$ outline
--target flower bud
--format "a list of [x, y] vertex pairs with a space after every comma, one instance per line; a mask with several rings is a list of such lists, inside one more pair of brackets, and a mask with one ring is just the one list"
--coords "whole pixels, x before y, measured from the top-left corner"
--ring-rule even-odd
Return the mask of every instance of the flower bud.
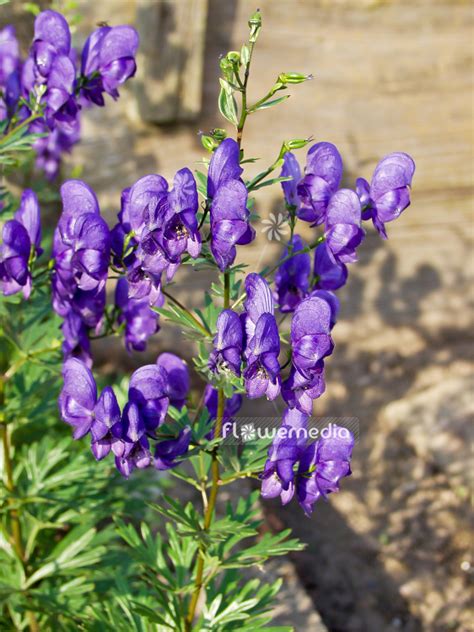
[[216, 140], [217, 142], [221, 142], [223, 140], [227, 137], [227, 133], [225, 129], [219, 128], [214, 128], [211, 133], [212, 138]]
[[201, 139], [201, 143], [204, 148], [208, 151], [212, 153], [216, 148], [218, 144], [211, 136], [202, 134]]
[[236, 51], [229, 51], [226, 56], [226, 59], [232, 64], [239, 64], [240, 62], [240, 53]]
[[288, 73], [281, 73], [278, 78], [278, 82], [279, 82], [285, 85], [288, 84], [298, 84], [303, 82], [309, 80], [313, 79], [313, 75], [306, 75], [299, 73], [292, 72]]
[[258, 9], [250, 18], [248, 24], [250, 29], [250, 33], [249, 42], [251, 43], [255, 43], [257, 39], [262, 25], [262, 21], [261, 14]]

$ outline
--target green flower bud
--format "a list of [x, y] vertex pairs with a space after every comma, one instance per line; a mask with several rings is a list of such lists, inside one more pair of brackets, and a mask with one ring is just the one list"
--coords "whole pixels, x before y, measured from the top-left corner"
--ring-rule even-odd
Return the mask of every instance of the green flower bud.
[[225, 129], [219, 128], [214, 128], [211, 133], [212, 138], [216, 140], [216, 141], [220, 143], [222, 141], [227, 137], [227, 133]]
[[293, 73], [281, 73], [278, 78], [278, 82], [285, 84], [298, 84], [303, 82], [309, 80], [313, 79], [313, 75], [306, 75], [299, 73], [291, 72]]
[[240, 62], [240, 53], [236, 51], [229, 51], [226, 56], [227, 60], [232, 64], [239, 64]]
[[262, 25], [262, 21], [261, 14], [258, 9], [250, 18], [248, 24], [250, 29], [250, 33], [249, 42], [251, 43], [255, 43], [257, 39]]
[[218, 144], [211, 136], [207, 135], [202, 135], [201, 138], [201, 143], [206, 150], [212, 153], [216, 147], [217, 149]]

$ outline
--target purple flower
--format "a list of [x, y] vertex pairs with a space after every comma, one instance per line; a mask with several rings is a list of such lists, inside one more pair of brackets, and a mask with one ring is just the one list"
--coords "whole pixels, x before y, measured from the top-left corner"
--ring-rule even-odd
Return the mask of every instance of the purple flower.
[[129, 401], [126, 405], [123, 412], [120, 429], [120, 441], [114, 444], [115, 463], [118, 470], [125, 478], [129, 477], [132, 471], [136, 468], [142, 469], [148, 467], [151, 462], [151, 456], [149, 442], [146, 435], [146, 428], [139, 405], [133, 401]]
[[[301, 301], [307, 294], [309, 286], [311, 267], [311, 259], [309, 253], [302, 253], [296, 255], [285, 261], [280, 265], [275, 275], [276, 297], [281, 312], [292, 312]], [[291, 252], [295, 252], [303, 249], [306, 245], [299, 235], [295, 235], [290, 242], [282, 255], [281, 259], [285, 259]]]
[[64, 382], [58, 401], [60, 413], [63, 420], [74, 428], [73, 435], [75, 439], [79, 439], [89, 432], [94, 416], [94, 411], [97, 401], [97, 387], [93, 376], [89, 368], [82, 362], [75, 358], [70, 358], [64, 363], [62, 372]]
[[19, 45], [16, 36], [16, 32], [14, 26], [8, 25], [0, 30], [0, 85], [5, 86], [8, 79], [11, 74], [19, 69], [20, 63]]
[[31, 291], [31, 275], [29, 267], [30, 257], [41, 254], [42, 250], [40, 246], [41, 238], [40, 215], [38, 200], [34, 192], [28, 189], [23, 192], [19, 208], [15, 214], [14, 219], [8, 221], [4, 224], [2, 232], [3, 242], [0, 248], [0, 286], [4, 295], [10, 295], [22, 291], [24, 297], [28, 298]]
[[158, 314], [151, 309], [147, 298], [143, 299], [139, 299], [129, 298], [128, 280], [122, 276], [117, 283], [115, 293], [115, 304], [121, 310], [118, 319], [119, 324], [125, 324], [125, 345], [128, 351], [145, 351], [148, 338], [159, 330], [158, 319]]
[[123, 25], [113, 27], [105, 26], [95, 30], [87, 39], [82, 52], [81, 74], [87, 79], [81, 93], [84, 98], [100, 106], [104, 105], [103, 91], [115, 98], [119, 96], [118, 87], [135, 74], [136, 70], [135, 58], [139, 43], [138, 32], [132, 27]]
[[283, 504], [287, 504], [293, 496], [295, 491], [294, 482], [294, 467], [302, 455], [306, 442], [308, 416], [295, 409], [287, 409], [283, 415], [282, 424], [273, 440], [268, 452], [268, 456], [262, 475], [262, 497], [268, 499], [280, 496]]
[[68, 133], [73, 134], [78, 134], [78, 118], [79, 108], [74, 94], [75, 82], [75, 68], [71, 59], [65, 55], [57, 55], [52, 61], [47, 81], [47, 89], [44, 98], [46, 103], [45, 116], [49, 127], [53, 130], [56, 125]]
[[183, 456], [188, 451], [192, 433], [190, 426], [186, 426], [179, 434], [176, 439], [161, 441], [156, 444], [154, 463], [155, 468], [159, 470], [167, 470], [173, 468], [179, 464], [179, 457]]
[[63, 329], [65, 336], [65, 345], [64, 349], [66, 357], [71, 353], [89, 356], [89, 345], [86, 341], [87, 333], [83, 326], [99, 328], [105, 307], [105, 284], [107, 279], [110, 250], [110, 235], [106, 222], [100, 217], [97, 199], [91, 188], [80, 180], [69, 180], [62, 185], [61, 192], [63, 211], [54, 235], [53, 246], [54, 269], [52, 279], [53, 309], [64, 318], [73, 313], [81, 319], [71, 317]]
[[296, 309], [291, 322], [291, 339], [293, 355], [292, 359], [294, 367], [305, 376], [311, 377], [310, 371], [315, 369], [320, 361], [326, 356], [331, 354], [334, 346], [330, 335], [331, 323], [331, 307], [327, 301], [316, 296], [303, 300]]
[[173, 187], [168, 196], [168, 211], [163, 219], [162, 236], [160, 240], [166, 256], [173, 263], [179, 262], [181, 255], [186, 251], [195, 259], [201, 251], [201, 241], [196, 214], [198, 210], [198, 197], [195, 179], [189, 169], [185, 168], [176, 173]]
[[324, 300], [329, 304], [331, 312], [330, 325], [331, 329], [333, 328], [336, 322], [338, 316], [339, 310], [339, 300], [336, 295], [332, 292], [327, 290], [318, 289], [313, 291], [310, 296], [322, 298]]
[[314, 503], [321, 497], [326, 499], [329, 493], [339, 491], [339, 479], [351, 475], [350, 463], [354, 442], [354, 437], [347, 429], [333, 425], [328, 437], [323, 437], [323, 433], [318, 441], [309, 445], [301, 457], [296, 484], [298, 501], [307, 515], [311, 515]]
[[229, 370], [240, 377], [240, 371], [243, 337], [242, 325], [241, 320], [238, 314], [230, 309], [226, 309], [219, 314], [216, 325], [217, 332], [213, 342], [214, 348], [209, 358], [209, 367], [213, 373], [218, 373]]
[[91, 449], [96, 460], [101, 460], [107, 456], [111, 450], [120, 454], [122, 453], [122, 448], [120, 440], [122, 435], [121, 416], [120, 408], [113, 390], [110, 386], [106, 386], [102, 392], [94, 410], [94, 418], [90, 427], [91, 437]]
[[308, 415], [312, 415], [313, 405], [313, 401], [321, 396], [325, 391], [324, 368], [324, 364], [321, 360], [310, 371], [306, 371], [304, 375], [292, 366], [289, 377], [282, 384], [282, 395], [289, 408], [295, 408]]
[[244, 245], [249, 243], [255, 238], [255, 233], [249, 222], [250, 213], [247, 208], [248, 193], [245, 185], [240, 178], [242, 171], [239, 162], [240, 151], [237, 142], [229, 138], [223, 141], [214, 153], [210, 161], [208, 177], [208, 196], [212, 199], [210, 211], [211, 245], [211, 251], [221, 271], [225, 270], [234, 262], [236, 254], [236, 245]]
[[281, 183], [285, 199], [287, 206], [298, 210], [300, 206], [300, 199], [297, 190], [297, 186], [301, 179], [301, 170], [296, 156], [290, 152], [284, 154], [284, 161], [280, 177], [291, 177], [292, 179]]
[[359, 199], [356, 193], [348, 189], [339, 189], [331, 198], [328, 205], [326, 216], [326, 244], [336, 260], [345, 263], [355, 262], [357, 258], [355, 250], [362, 240], [365, 233], [361, 227], [361, 208]]
[[167, 394], [171, 405], [179, 409], [184, 406], [190, 389], [190, 379], [188, 367], [185, 362], [175, 354], [166, 352], [159, 355], [156, 362], [157, 366], [162, 368], [166, 372], [167, 378]]
[[0, 97], [0, 121], [12, 116], [16, 108], [21, 89], [20, 80], [20, 67], [19, 46], [15, 34], [15, 30], [13, 26], [7, 26], [0, 30], [0, 92], [2, 93]]
[[68, 56], [70, 52], [71, 38], [68, 23], [62, 15], [52, 10], [47, 10], [42, 12], [36, 17], [34, 27], [34, 38], [32, 48], [32, 53], [36, 70], [40, 78], [48, 78], [51, 72], [53, 63], [57, 55]]
[[65, 316], [61, 329], [64, 339], [62, 345], [63, 356], [66, 360], [69, 358], [77, 358], [89, 367], [92, 367], [92, 358], [90, 348], [90, 341], [88, 335], [88, 329], [79, 314], [73, 311], [69, 311]]
[[359, 178], [356, 183], [356, 187], [362, 206], [365, 207], [363, 214], [363, 219], [372, 219], [374, 225], [382, 237], [386, 239], [387, 235], [384, 224], [397, 218], [410, 205], [410, 189], [415, 169], [415, 164], [412, 158], [405, 153], [395, 152], [382, 159], [377, 166], [374, 172], [370, 186], [364, 178]]
[[271, 291], [266, 281], [257, 273], [248, 274], [245, 280], [246, 298], [244, 305], [246, 311], [245, 320], [245, 327], [247, 339], [245, 353], [247, 361], [247, 366], [244, 372], [245, 384], [248, 397], [255, 398], [265, 395], [268, 399], [272, 400], [276, 398], [280, 391], [279, 362], [280, 342], [277, 324], [274, 315], [274, 303]]
[[342, 159], [337, 149], [333, 144], [326, 142], [321, 142], [312, 146], [308, 152], [304, 178], [298, 183], [297, 192], [301, 201], [301, 207], [298, 212], [298, 217], [303, 220], [318, 225], [324, 221], [330, 198], [338, 189], [341, 181], [343, 168]]
[[146, 431], [153, 432], [157, 427], [163, 423], [168, 409], [169, 402], [167, 378], [167, 373], [164, 368], [155, 364], [142, 366], [131, 375], [128, 394], [129, 400], [137, 406]]
[[347, 268], [345, 264], [336, 260], [331, 250], [329, 249], [327, 244], [324, 242], [317, 246], [315, 252], [314, 273], [316, 280], [315, 287], [320, 289], [329, 290], [337, 290], [346, 283], [348, 274]]
[[219, 188], [228, 181], [240, 180], [243, 170], [240, 165], [240, 151], [237, 143], [234, 139], [226, 138], [213, 153], [209, 166], [208, 174], [207, 193], [209, 198], [214, 198]]

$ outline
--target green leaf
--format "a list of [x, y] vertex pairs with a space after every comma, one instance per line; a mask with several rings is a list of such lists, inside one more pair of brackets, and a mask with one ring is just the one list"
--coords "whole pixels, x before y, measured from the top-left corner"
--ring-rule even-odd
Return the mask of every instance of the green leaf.
[[288, 94], [281, 97], [272, 100], [266, 101], [258, 105], [251, 108], [250, 108], [249, 112], [253, 113], [254, 112], [270, 108], [283, 102], [289, 98], [292, 95]]
[[229, 93], [225, 88], [221, 87], [218, 100], [218, 106], [221, 113], [224, 117], [227, 120], [235, 126], [238, 126], [237, 104], [234, 97], [232, 93]]

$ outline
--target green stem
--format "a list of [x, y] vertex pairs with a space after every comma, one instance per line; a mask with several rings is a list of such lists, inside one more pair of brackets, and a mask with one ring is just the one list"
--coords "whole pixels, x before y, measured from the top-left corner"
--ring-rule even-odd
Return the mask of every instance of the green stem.
[[249, 47], [249, 59], [247, 65], [246, 63], [244, 78], [241, 88], [242, 96], [242, 103], [241, 101], [242, 110], [239, 122], [237, 128], [237, 136], [236, 138], [239, 148], [241, 147], [243, 132], [246, 120], [249, 112], [247, 108], [247, 86], [250, 72], [250, 68], [255, 42], [250, 42]]
[[325, 236], [320, 236], [311, 244], [302, 249], [295, 251], [293, 251], [285, 257], [277, 262], [274, 266], [264, 273], [260, 273], [265, 277], [267, 277], [270, 275], [285, 262], [300, 254], [311, 252], [314, 249], [319, 245], [325, 241]]
[[[218, 457], [218, 446], [216, 446], [212, 452], [211, 475], [211, 487], [209, 497], [205, 511], [203, 527], [204, 531], [208, 531], [211, 525], [215, 509], [220, 482], [220, 471]], [[185, 628], [186, 632], [191, 630], [197, 606], [203, 585], [204, 571], [204, 550], [200, 550], [198, 554], [194, 584], [194, 589], [189, 606], [185, 622]], [[222, 432], [222, 425], [224, 417], [225, 403], [225, 397], [223, 388], [219, 388], [218, 393], [218, 401], [216, 422], [214, 428], [214, 438], [220, 437]], [[227, 270], [224, 274], [224, 309], [229, 308], [230, 300], [230, 274]]]
[[180, 301], [173, 296], [166, 290], [162, 289], [162, 292], [167, 298], [181, 309], [186, 312], [189, 317], [193, 320], [205, 336], [207, 337], [211, 334], [191, 311], [186, 308]]

